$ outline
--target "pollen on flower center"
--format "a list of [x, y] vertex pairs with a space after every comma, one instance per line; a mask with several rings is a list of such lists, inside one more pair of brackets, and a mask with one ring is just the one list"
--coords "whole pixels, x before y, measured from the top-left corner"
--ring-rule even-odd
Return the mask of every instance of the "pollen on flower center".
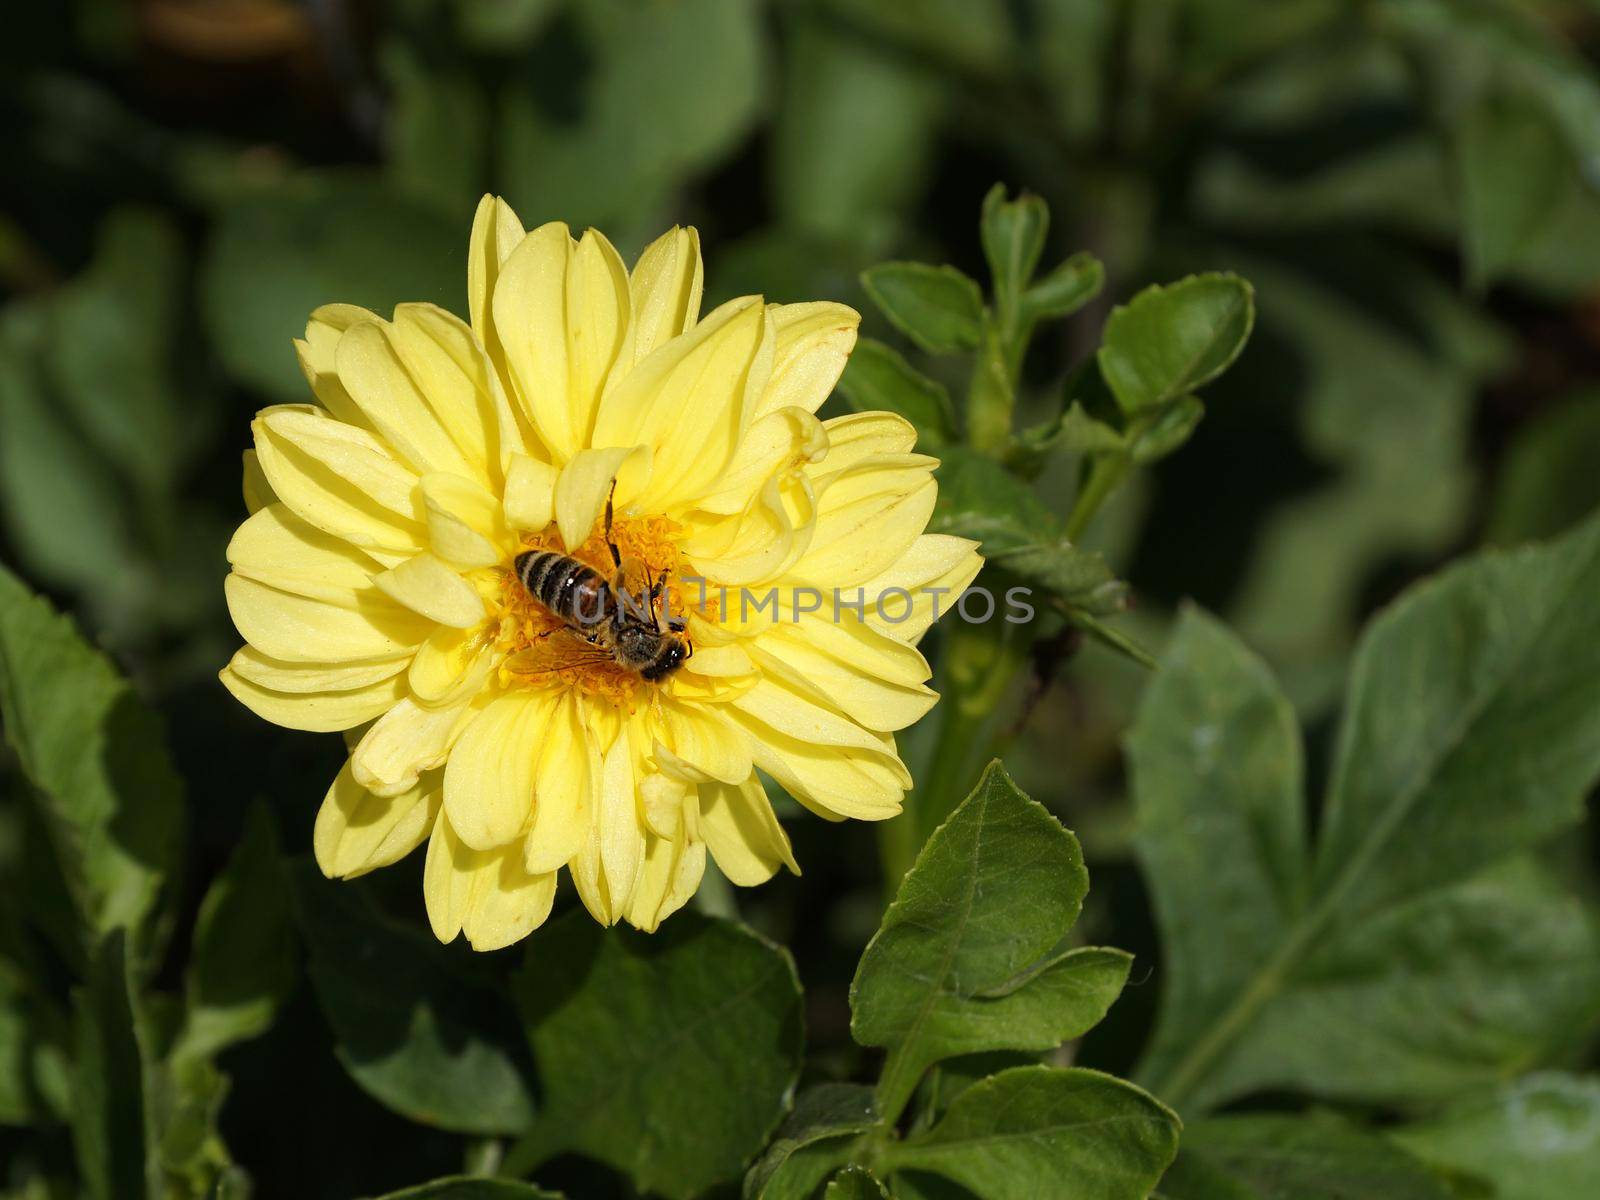
[[[503, 686], [568, 686], [634, 712], [641, 689], [649, 686], [638, 673], [615, 662], [604, 648], [592, 644], [527, 592], [509, 563], [498, 569], [497, 613], [489, 628], [497, 628], [498, 645], [503, 655], [499, 678]], [[681, 526], [667, 518], [658, 516], [615, 518], [610, 536], [624, 562], [639, 562], [651, 580], [667, 576], [663, 600], [667, 612], [683, 615], [699, 597], [698, 590], [686, 587], [679, 574], [680, 558], [677, 541]], [[604, 531], [599, 525], [572, 556], [591, 565], [609, 579], [616, 571]], [[542, 530], [522, 536], [520, 549], [566, 551], [555, 523]], [[634, 592], [642, 592], [647, 583], [630, 579], [627, 586]]]

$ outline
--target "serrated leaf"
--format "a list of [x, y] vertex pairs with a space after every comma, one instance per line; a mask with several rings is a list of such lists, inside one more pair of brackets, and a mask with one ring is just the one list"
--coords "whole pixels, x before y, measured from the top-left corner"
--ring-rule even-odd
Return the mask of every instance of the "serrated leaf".
[[860, 338], [838, 383], [840, 391], [855, 411], [889, 411], [903, 416], [917, 428], [919, 442], [935, 448], [954, 438], [954, 416], [948, 391], [940, 384], [913, 368], [897, 350], [873, 338]]
[[1394, 1140], [1426, 1162], [1487, 1181], [1499, 1200], [1545, 1200], [1552, 1197], [1577, 1197], [1600, 1193], [1600, 1078], [1549, 1071], [1534, 1073], [1475, 1095], [1462, 1096], [1436, 1115], [1392, 1130]]
[[1113, 311], [1107, 323], [1098, 355], [1103, 376], [1124, 412], [1135, 414], [1163, 409], [1217, 377], [1235, 360], [1247, 341], [1254, 322], [1254, 300], [1251, 285], [1232, 274], [1202, 274], [1167, 285], [1152, 285]]
[[946, 447], [938, 471], [940, 491], [929, 531], [979, 539], [986, 560], [1059, 596], [1064, 602], [1095, 616], [1121, 611], [1125, 604], [1127, 590], [1100, 556], [1077, 547], [1061, 533], [1059, 523], [1027, 484], [1009, 473], [992, 460], [961, 447]]
[[335, 1038], [335, 1052], [353, 1080], [382, 1104], [418, 1123], [468, 1133], [521, 1133], [534, 1117], [533, 1066], [514, 1010], [496, 978], [480, 968], [463, 949], [443, 947], [429, 934], [383, 917], [365, 899], [358, 885], [324, 880], [312, 864], [301, 862], [293, 869], [294, 897], [302, 936], [309, 952], [308, 973]]
[[799, 985], [788, 953], [740, 925], [691, 913], [681, 914], [655, 934], [600, 927], [582, 910], [575, 910], [530, 938], [524, 965], [513, 982], [539, 1072], [543, 1110], [520, 1153], [530, 1163], [564, 1150], [584, 1154], [626, 1171], [640, 1189], [686, 1199], [737, 1173], [778, 1124], [799, 1072], [802, 1038]]
[[560, 1194], [544, 1190], [533, 1185], [515, 1181], [480, 1177], [456, 1176], [432, 1181], [418, 1186], [387, 1193], [377, 1200], [562, 1200]]
[[1076, 920], [1088, 883], [1077, 841], [1048, 811], [1018, 790], [1000, 765], [994, 762], [948, 821], [930, 836], [862, 957], [851, 988], [852, 1032], [858, 1042], [890, 1051], [877, 1090], [879, 1112], [891, 1119], [899, 1113], [929, 1066], [940, 1059], [995, 1049], [1049, 1049], [1082, 1034], [1099, 1021], [1126, 977], [1127, 959], [1114, 952], [1083, 951], [1061, 955], [1057, 949]]
[[1020, 310], [1023, 316], [1030, 319], [1062, 318], [1073, 314], [1098, 295], [1104, 284], [1104, 268], [1100, 261], [1085, 251], [1070, 257], [1026, 289], [1020, 300]]
[[815, 1085], [799, 1095], [792, 1113], [782, 1123], [761, 1159], [751, 1168], [744, 1181], [743, 1196], [748, 1200], [806, 1200], [837, 1166], [848, 1161], [855, 1138], [878, 1125], [873, 1088], [864, 1085], [833, 1083]]
[[1013, 199], [1007, 199], [1005, 186], [997, 182], [983, 200], [980, 218], [980, 237], [993, 281], [993, 292], [1010, 309], [1017, 305], [1018, 297], [1030, 282], [1044, 247], [1049, 221], [1048, 207], [1040, 197], [1025, 191]]
[[1162, 1200], [1332, 1200], [1379, 1197], [1385, 1200], [1451, 1200], [1452, 1193], [1422, 1163], [1379, 1136], [1335, 1117], [1314, 1114], [1301, 1116], [1273, 1115], [1224, 1117], [1186, 1125], [1178, 1157], [1160, 1183]]
[[1456, 117], [1453, 131], [1456, 175], [1462, 198], [1462, 235], [1469, 281], [1479, 289], [1494, 281], [1532, 245], [1565, 195], [1570, 154], [1560, 132], [1543, 107], [1520, 95], [1490, 92]]
[[891, 262], [872, 267], [862, 273], [861, 282], [876, 305], [897, 328], [925, 351], [935, 354], [948, 354], [977, 347], [983, 332], [983, 299], [978, 284], [953, 267], [907, 262]]
[[293, 988], [298, 970], [290, 904], [276, 829], [269, 810], [260, 803], [251, 809], [244, 835], [229, 864], [203, 899], [193, 935], [185, 1023], [175, 1053], [181, 1057], [208, 1057], [237, 1042], [254, 1037], [268, 1029]]
[[1600, 975], [1594, 923], [1535, 867], [1506, 860], [1578, 819], [1580, 798], [1600, 771], [1600, 618], [1571, 598], [1600, 585], [1600, 523], [1592, 522], [1557, 543], [1511, 554], [1479, 556], [1410, 591], [1369, 628], [1359, 648], [1320, 837], [1313, 852], [1304, 844], [1298, 740], [1285, 702], [1265, 670], [1219, 624], [1190, 612], [1183, 620], [1129, 740], [1142, 830], [1137, 841], [1168, 946], [1161, 1017], [1139, 1074], [1169, 1099], [1203, 1108], [1257, 1088], [1290, 1088], [1355, 1100], [1395, 1102], [1446, 1097], [1545, 1056], [1596, 1018]]
[[990, 1200], [1030, 1200], [1060, 1193], [1063, 1180], [1070, 1180], [1073, 1200], [1127, 1200], [1148, 1195], [1177, 1150], [1179, 1122], [1174, 1114], [1136, 1086], [1084, 1068], [1062, 1070], [1042, 1067], [1016, 1067], [993, 1076], [962, 1092], [934, 1128], [887, 1147], [882, 1162], [891, 1172], [924, 1171], [942, 1176]]
[[4, 568], [0, 568], [0, 708], [5, 734], [34, 793], [80, 920], [86, 956], [113, 929], [129, 931], [128, 952], [137, 969], [144, 969], [158, 944], [154, 925], [164, 891], [179, 859], [183, 829], [181, 784], [166, 755], [160, 720], [143, 707], [110, 663], [81, 639], [68, 619], [57, 614]]
[[854, 1166], [841, 1171], [829, 1182], [824, 1193], [824, 1200], [887, 1200], [888, 1194], [880, 1183], [867, 1168]]

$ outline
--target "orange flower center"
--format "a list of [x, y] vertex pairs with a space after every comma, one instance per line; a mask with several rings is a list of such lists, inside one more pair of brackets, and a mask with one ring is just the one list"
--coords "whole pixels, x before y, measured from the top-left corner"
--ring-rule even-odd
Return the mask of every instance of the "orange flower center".
[[[571, 687], [632, 712], [646, 683], [638, 672], [618, 663], [604, 646], [590, 642], [579, 630], [530, 594], [510, 565], [496, 569], [499, 577], [497, 627], [497, 642], [504, 656], [500, 670], [501, 686]], [[683, 616], [700, 598], [700, 587], [686, 585], [679, 576], [680, 556], [676, 542], [681, 527], [665, 517], [618, 517], [612, 523], [611, 538], [625, 564], [637, 563], [642, 567], [623, 581], [630, 595], [643, 605], [650, 583], [665, 575], [665, 587], [657, 611]], [[572, 555], [611, 580], [617, 572], [602, 526], [598, 522], [595, 531]], [[522, 549], [566, 551], [556, 526], [552, 524], [539, 533], [523, 535]]]

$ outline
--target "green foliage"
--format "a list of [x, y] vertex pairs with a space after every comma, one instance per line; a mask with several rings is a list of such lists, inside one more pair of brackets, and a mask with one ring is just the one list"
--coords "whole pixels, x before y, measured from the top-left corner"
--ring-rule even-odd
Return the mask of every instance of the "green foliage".
[[1253, 292], [1247, 283], [1231, 275], [1194, 276], [1169, 286], [1148, 288], [1127, 305], [1115, 309], [1108, 321], [1099, 355], [1100, 371], [1123, 412], [1132, 417], [1163, 412], [1221, 374], [1240, 354], [1254, 324]]
[[[32, 789], [78, 920], [81, 936], [77, 945], [63, 948], [86, 962], [95, 960], [98, 944], [115, 930], [127, 933], [125, 957], [135, 970], [145, 970], [158, 953], [163, 931], [160, 909], [181, 856], [182, 786], [164, 752], [159, 720], [141, 705], [104, 657], [83, 643], [67, 620], [0, 567], [0, 708], [8, 741]], [[139, 797], [138, 820], [130, 819], [123, 797]]]
[[1600, 584], [1600, 523], [1591, 521], [1558, 543], [1470, 560], [1405, 596], [1369, 628], [1357, 653], [1318, 838], [1306, 844], [1299, 742], [1289, 709], [1264, 666], [1211, 618], [1186, 614], [1129, 740], [1140, 812], [1139, 852], [1161, 917], [1171, 965], [1158, 1026], [1139, 1073], [1168, 1099], [1201, 1110], [1251, 1090], [1280, 1087], [1369, 1102], [1442, 1099], [1545, 1057], [1600, 1016], [1595, 925], [1534, 864], [1514, 857], [1580, 817], [1580, 799], [1600, 770], [1593, 613], [1570, 599]]
[[917, 263], [886, 263], [864, 272], [861, 280], [869, 296], [894, 326], [929, 354], [949, 354], [974, 348], [982, 337], [983, 299], [977, 284], [952, 266], [933, 267]]
[[1449, 1200], [1455, 1193], [1421, 1163], [1380, 1136], [1333, 1117], [1314, 1114], [1308, 1118], [1283, 1115], [1221, 1117], [1186, 1125], [1180, 1155], [1161, 1184], [1160, 1195], [1166, 1200], [1344, 1200], [1348, 1197], [1383, 1197], [1387, 1200]]
[[1600, 1186], [1600, 1079], [1553, 1072], [1538, 1072], [1482, 1093], [1458, 1099], [1433, 1116], [1394, 1131], [1393, 1138], [1424, 1161], [1485, 1184], [1500, 1200], [1542, 1200], [1546, 1197], [1586, 1195]]
[[578, 909], [531, 938], [523, 967], [514, 982], [540, 1077], [541, 1112], [512, 1158], [523, 1170], [562, 1150], [582, 1153], [626, 1171], [642, 1190], [673, 1197], [691, 1197], [736, 1172], [759, 1149], [779, 1121], [797, 1078], [801, 1059], [800, 987], [787, 953], [737, 924], [688, 914], [653, 935], [602, 928]]
[[1139, 1088], [1095, 1071], [1029, 1065], [982, 1073], [937, 1112], [929, 1108], [913, 1119], [908, 1137], [893, 1136], [898, 1120], [936, 1063], [993, 1050], [1052, 1050], [1096, 1026], [1124, 986], [1131, 957], [1118, 950], [1071, 946], [1068, 940], [1089, 884], [1078, 843], [1043, 807], [1022, 794], [997, 762], [921, 851], [862, 956], [851, 990], [852, 1031], [857, 1041], [889, 1051], [874, 1093], [851, 1085], [822, 1085], [807, 1092], [745, 1182], [746, 1200], [809, 1197], [840, 1164], [862, 1165], [890, 1178], [891, 1194], [921, 1194], [915, 1178], [927, 1174], [1000, 1200], [1045, 1194], [1064, 1175], [1096, 1200], [1146, 1195], [1176, 1150], [1177, 1120], [1170, 1111]]
[[443, 948], [423, 929], [386, 919], [352, 889], [322, 878], [311, 864], [301, 864], [295, 874], [295, 895], [302, 933], [309, 953], [308, 973], [335, 1038], [335, 1052], [353, 1079], [382, 1103], [420, 1123], [470, 1133], [517, 1133], [529, 1125], [536, 1107], [532, 1064], [512, 1002], [489, 974], [465, 966], [459, 947]]

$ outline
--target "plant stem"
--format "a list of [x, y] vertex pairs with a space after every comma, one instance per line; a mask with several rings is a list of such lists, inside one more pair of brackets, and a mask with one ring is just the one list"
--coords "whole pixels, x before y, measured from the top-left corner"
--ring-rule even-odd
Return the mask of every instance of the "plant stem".
[[1125, 454], [1097, 456], [1091, 465], [1088, 478], [1080, 489], [1067, 519], [1065, 533], [1068, 540], [1076, 543], [1102, 504], [1121, 484], [1127, 476], [1129, 464]]

